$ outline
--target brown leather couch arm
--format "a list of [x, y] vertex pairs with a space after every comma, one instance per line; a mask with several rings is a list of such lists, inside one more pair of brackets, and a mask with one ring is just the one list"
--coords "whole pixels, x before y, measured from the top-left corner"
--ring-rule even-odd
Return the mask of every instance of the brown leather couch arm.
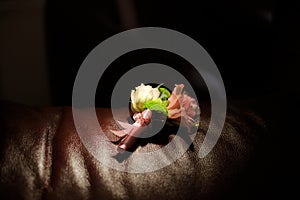
[[[185, 154], [170, 165], [154, 172], [146, 173], [127, 173], [108, 168], [94, 158], [87, 150], [81, 142], [74, 126], [72, 115], [72, 109], [68, 107], [61, 107], [35, 108], [1, 101], [0, 148], [1, 157], [0, 164], [0, 198], [15, 199], [204, 199], [223, 198], [235, 191], [236, 182], [246, 169], [251, 157], [256, 154], [257, 147], [261, 139], [265, 134], [264, 124], [259, 117], [250, 111], [230, 110], [227, 115], [225, 126], [217, 144], [207, 157], [200, 159], [198, 155], [199, 147], [203, 140], [210, 120], [208, 109], [202, 108], [201, 125], [193, 143], [194, 147], [187, 150]], [[117, 128], [110, 114], [110, 109], [98, 108], [96, 113], [101, 113], [99, 121], [105, 128], [105, 132], [109, 138], [115, 137], [107, 130]], [[158, 148], [161, 144], [154, 142], [150, 142], [138, 147], [137, 151], [148, 151]], [[175, 136], [169, 134], [169, 139]]]

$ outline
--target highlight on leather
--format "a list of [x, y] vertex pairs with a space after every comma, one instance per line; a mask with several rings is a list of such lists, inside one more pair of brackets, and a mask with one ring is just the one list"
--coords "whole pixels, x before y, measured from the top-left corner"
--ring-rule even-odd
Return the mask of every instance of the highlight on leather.
[[[181, 157], [167, 166], [156, 171], [145, 173], [128, 173], [109, 168], [99, 161], [85, 148], [78, 135], [74, 126], [72, 115], [72, 109], [68, 107], [49, 107], [43, 108], [31, 107], [5, 102], [1, 102], [0, 116], [1, 122], [0, 126], [1, 140], [0, 150], [1, 154], [0, 167], [0, 197], [15, 199], [157, 199], [202, 199], [224, 198], [229, 194], [234, 194], [233, 188], [241, 176], [247, 172], [247, 167], [252, 161], [248, 159], [257, 153], [257, 148], [265, 133], [265, 126], [263, 120], [250, 110], [239, 108], [239, 110], [229, 109], [222, 134], [217, 144], [210, 154], [201, 160], [198, 156], [198, 151], [209, 125], [210, 116], [209, 105], [203, 102], [202, 116], [197, 134], [192, 144]], [[134, 151], [139, 153], [154, 152], [161, 148], [173, 140], [175, 136], [171, 129], [158, 137], [145, 138]], [[97, 108], [96, 112], [106, 138], [112, 139], [117, 137], [109, 130], [115, 130], [119, 126], [112, 116], [111, 110], [107, 108]], [[136, 153], [129, 154], [127, 159], [119, 162], [125, 167], [129, 168], [135, 165], [140, 165], [146, 168], [153, 160], [147, 157], [139, 157]], [[102, 156], [107, 156], [102, 143], [95, 142], [95, 147]], [[166, 152], [160, 158], [160, 162], [169, 162], [173, 157]], [[89, 133], [94, 127], [84, 123], [81, 128]], [[120, 117], [128, 115], [126, 109], [117, 110]], [[180, 144], [185, 145], [188, 138], [178, 137]], [[89, 116], [85, 116], [88, 123]]]

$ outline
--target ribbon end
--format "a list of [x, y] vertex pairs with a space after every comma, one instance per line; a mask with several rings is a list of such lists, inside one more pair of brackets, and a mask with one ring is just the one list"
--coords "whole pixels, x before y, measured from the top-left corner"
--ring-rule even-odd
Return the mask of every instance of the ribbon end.
[[134, 126], [131, 124], [117, 120], [117, 122], [121, 127], [125, 129], [125, 132], [129, 132]]
[[124, 137], [127, 133], [125, 131], [121, 130], [117, 131], [113, 130], [110, 130], [115, 136], [120, 137]]

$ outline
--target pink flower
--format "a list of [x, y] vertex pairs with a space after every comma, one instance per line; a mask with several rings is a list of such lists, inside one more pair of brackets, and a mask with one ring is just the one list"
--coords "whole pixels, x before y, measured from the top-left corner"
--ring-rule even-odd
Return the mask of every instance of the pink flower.
[[175, 87], [169, 99], [168, 110], [168, 118], [173, 119], [177, 121], [183, 120], [183, 124], [187, 127], [189, 132], [190, 132], [190, 128], [197, 125], [199, 121], [200, 111], [200, 109], [195, 99], [189, 96], [185, 93], [183, 91], [184, 86], [185, 85], [181, 84], [179, 85], [175, 85]]

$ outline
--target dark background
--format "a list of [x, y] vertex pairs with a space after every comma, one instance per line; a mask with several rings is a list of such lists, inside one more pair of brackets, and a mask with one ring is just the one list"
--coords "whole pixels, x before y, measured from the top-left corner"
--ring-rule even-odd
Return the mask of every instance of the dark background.
[[[235, 101], [255, 102], [253, 106], [266, 121], [268, 125], [269, 134], [262, 145], [260, 154], [254, 158], [255, 163], [249, 166], [249, 174], [245, 175], [241, 184], [236, 186], [233, 192], [238, 197], [249, 196], [254, 198], [282, 196], [286, 198], [296, 193], [299, 179], [298, 131], [299, 95], [300, 38], [299, 23], [299, 8], [298, 3], [263, 0], [246, 0], [196, 1], [190, 2], [184, 1], [117, 0], [98, 1], [94, 0], [77, 1], [61, 0], [37, 1], [33, 0], [26, 2], [15, 0], [0, 2], [0, 98], [29, 105], [70, 106], [74, 79], [83, 60], [93, 48], [105, 39], [121, 31], [137, 27], [152, 26], [170, 28], [181, 32], [198, 41], [212, 57], [221, 72], [230, 104]], [[156, 50], [144, 50], [126, 54], [114, 62], [106, 73], [106, 80], [99, 84], [99, 90], [104, 89], [104, 94], [109, 94], [114, 82], [127, 70], [137, 65], [149, 62], [158, 62], [181, 68], [187, 77], [191, 73], [192, 67], [176, 55]], [[109, 106], [109, 95], [104, 97], [96, 95], [97, 106]], [[203, 84], [197, 84], [197, 79], [192, 79], [196, 88], [202, 90]], [[208, 100], [207, 94], [202, 96], [203, 100]]]
[[[119, 1], [88, 1], [75, 3], [66, 1], [48, 1], [46, 11], [46, 29], [52, 98], [52, 103], [60, 105], [70, 105], [73, 82], [78, 68], [86, 56], [95, 46], [108, 37], [125, 29], [135, 27], [152, 26], [165, 27], [179, 31], [195, 39], [205, 48], [215, 61], [220, 70], [226, 86], [228, 97], [248, 98], [264, 95], [272, 90], [271, 83], [274, 69], [271, 64], [272, 44], [274, 37], [274, 25], [276, 18], [274, 14], [275, 5], [270, 2], [251, 2], [219, 1], [191, 2], [187, 3], [168, 1], [126, 1], [133, 9], [121, 8]], [[151, 54], [156, 52], [145, 53], [137, 52], [136, 55], [125, 57], [114, 66], [114, 71], [121, 71], [128, 65], [134, 66], [151, 61], [164, 62], [172, 66], [177, 64], [173, 60], [176, 55], [168, 55], [164, 53], [159, 53], [155, 56]], [[122, 20], [122, 15], [128, 16], [126, 20]], [[109, 106], [102, 100], [102, 106]], [[188, 67], [181, 65], [183, 69]], [[119, 78], [114, 76], [110, 78]], [[107, 83], [106, 88], [110, 86]]]
[[[73, 84], [77, 71], [84, 59], [93, 48], [108, 37], [127, 29], [146, 26], [155, 26], [173, 29], [181, 32], [191, 37], [200, 43], [212, 57], [219, 69], [224, 81], [228, 97], [235, 99], [245, 99], [263, 97], [270, 95], [292, 95], [299, 94], [298, 79], [299, 49], [298, 24], [299, 20], [297, 3], [272, 1], [268, 0], [258, 1], [216, 0], [200, 2], [196, 1], [186, 2], [174, 1], [140, 1], [128, 0], [102, 1], [88, 0], [84, 1], [54, 0], [29, 0], [25, 2], [17, 0], [5, 0], [0, 2], [0, 98], [31, 105], [71, 105], [71, 97]], [[178, 56], [157, 51], [143, 51], [124, 56], [113, 64], [113, 71], [124, 71], [137, 65], [151, 61], [161, 62], [173, 66], [177, 65], [187, 69], [187, 75], [192, 67], [179, 60]], [[101, 101], [100, 106], [107, 106], [107, 101]]]

